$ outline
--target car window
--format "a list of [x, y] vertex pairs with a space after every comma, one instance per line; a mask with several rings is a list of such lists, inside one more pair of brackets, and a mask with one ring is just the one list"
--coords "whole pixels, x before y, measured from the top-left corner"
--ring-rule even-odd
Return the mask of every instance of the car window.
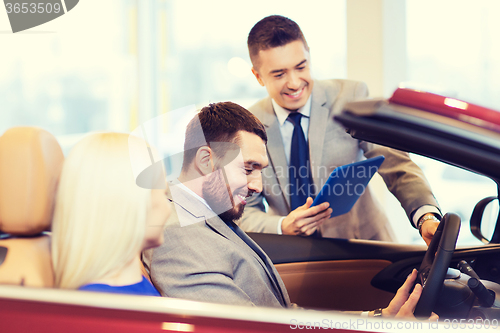
[[[482, 245], [482, 243], [471, 234], [469, 222], [473, 209], [477, 202], [486, 197], [498, 195], [496, 183], [491, 179], [482, 175], [438, 161], [415, 154], [410, 154], [411, 158], [423, 170], [443, 213], [452, 212], [460, 216], [462, 223], [457, 246], [464, 245]], [[418, 232], [411, 226], [405, 213], [396, 199], [390, 193], [385, 197], [381, 198], [385, 207], [396, 236], [397, 242], [408, 244], [424, 244]]]
[[476, 186], [471, 182], [483, 183], [487, 183], [491, 182], [491, 179], [485, 176], [477, 174], [473, 172], [449, 165], [445, 165], [442, 172], [441, 179], [445, 181], [469, 182], [471, 186]]

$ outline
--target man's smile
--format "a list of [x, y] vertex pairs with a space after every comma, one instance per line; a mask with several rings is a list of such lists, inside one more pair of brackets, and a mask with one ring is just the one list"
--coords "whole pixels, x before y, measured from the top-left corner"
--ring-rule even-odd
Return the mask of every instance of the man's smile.
[[306, 86], [303, 87], [294, 92], [283, 93], [287, 96], [287, 97], [293, 99], [297, 99], [301, 97], [306, 87]]
[[246, 197], [239, 194], [237, 195], [236, 196], [242, 205], [246, 205], [247, 201], [246, 202]]

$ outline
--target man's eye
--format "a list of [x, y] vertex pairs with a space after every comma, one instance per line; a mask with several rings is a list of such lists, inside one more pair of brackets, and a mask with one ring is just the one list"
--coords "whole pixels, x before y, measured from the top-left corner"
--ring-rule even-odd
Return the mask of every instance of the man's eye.
[[278, 78], [284, 77], [282, 76], [285, 74], [282, 73], [278, 74], [273, 77]]
[[297, 67], [297, 70], [302, 70], [306, 67], [304, 66], [300, 66], [302, 67]]
[[250, 175], [252, 173], [253, 169], [249, 169], [245, 168], [245, 171], [246, 175]]

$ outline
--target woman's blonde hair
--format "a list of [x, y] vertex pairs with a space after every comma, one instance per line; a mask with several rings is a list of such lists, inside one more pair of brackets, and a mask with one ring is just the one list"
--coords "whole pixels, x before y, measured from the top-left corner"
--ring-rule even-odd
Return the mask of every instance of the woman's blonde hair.
[[87, 136], [73, 148], [65, 161], [59, 186], [52, 229], [52, 254], [55, 276], [55, 283], [57, 287], [74, 289], [114, 272], [118, 272], [138, 256], [142, 249], [146, 228], [146, 215], [151, 202], [151, 189], [144, 189], [136, 185], [129, 152], [129, 135], [120, 133], [98, 133]]

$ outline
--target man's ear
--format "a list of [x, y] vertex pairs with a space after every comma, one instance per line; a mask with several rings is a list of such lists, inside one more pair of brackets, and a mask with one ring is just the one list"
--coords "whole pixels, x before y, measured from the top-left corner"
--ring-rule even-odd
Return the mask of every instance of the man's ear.
[[203, 146], [198, 149], [194, 160], [195, 166], [195, 168], [198, 169], [201, 174], [206, 175], [212, 173], [214, 165], [213, 164], [213, 154], [211, 149], [207, 146]]
[[254, 75], [261, 86], [265, 86], [265, 85], [260, 75], [257, 71], [257, 70], [254, 69], [254, 67], [252, 67], [251, 70]]

